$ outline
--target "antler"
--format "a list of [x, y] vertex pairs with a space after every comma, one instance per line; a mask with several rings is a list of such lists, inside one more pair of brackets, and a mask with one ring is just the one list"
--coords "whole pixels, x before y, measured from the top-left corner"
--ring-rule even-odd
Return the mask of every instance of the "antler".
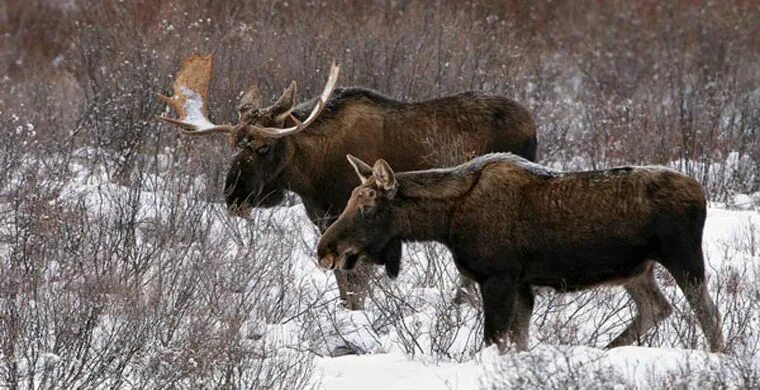
[[157, 119], [179, 126], [183, 134], [190, 135], [202, 135], [214, 133], [230, 133], [235, 127], [230, 125], [216, 125], [209, 121], [207, 117], [208, 110], [207, 103], [208, 89], [213, 63], [212, 54], [205, 57], [195, 54], [184, 60], [173, 84], [173, 97], [168, 97], [160, 94], [156, 96], [179, 114], [178, 120], [158, 115]]
[[296, 124], [296, 126], [287, 128], [283, 128], [263, 127], [253, 126], [254, 130], [261, 133], [266, 136], [278, 138], [299, 132], [307, 127], [314, 122], [324, 108], [326, 103], [332, 94], [338, 78], [340, 67], [333, 62], [331, 66], [329, 77], [321, 94], [317, 100], [316, 104], [305, 121], [301, 122], [291, 113], [289, 116]]

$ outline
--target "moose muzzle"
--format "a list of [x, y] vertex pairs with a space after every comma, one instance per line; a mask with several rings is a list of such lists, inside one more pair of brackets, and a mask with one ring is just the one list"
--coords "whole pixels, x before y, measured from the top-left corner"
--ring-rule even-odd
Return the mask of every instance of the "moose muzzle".
[[350, 270], [354, 268], [360, 259], [359, 251], [353, 247], [346, 247], [340, 251], [324, 250], [320, 248], [318, 252], [319, 256], [319, 266], [326, 270], [333, 270], [337, 269], [344, 270]]

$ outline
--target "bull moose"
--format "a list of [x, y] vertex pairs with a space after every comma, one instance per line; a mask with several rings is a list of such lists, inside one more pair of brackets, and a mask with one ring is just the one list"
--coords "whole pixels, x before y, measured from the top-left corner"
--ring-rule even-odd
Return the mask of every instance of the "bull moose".
[[[310, 220], [324, 231], [343, 209], [357, 180], [343, 159], [348, 152], [366, 159], [386, 158], [401, 170], [424, 169], [445, 165], [441, 162], [461, 163], [473, 156], [490, 152], [509, 151], [533, 160], [536, 153], [536, 129], [530, 113], [518, 103], [504, 97], [475, 92], [466, 92], [441, 98], [411, 103], [401, 102], [362, 88], [335, 88], [339, 69], [334, 64], [320, 97], [295, 105], [296, 83], [292, 82], [272, 106], [259, 108], [254, 87], [243, 95], [238, 106], [239, 120], [236, 125], [215, 125], [207, 119], [207, 98], [213, 60], [211, 56], [194, 55], [185, 59], [173, 85], [174, 97], [158, 96], [179, 114], [179, 119], [159, 118], [180, 127], [186, 135], [224, 134], [228, 136], [234, 150], [224, 189], [228, 210], [232, 215], [245, 216], [255, 207], [270, 207], [280, 204], [286, 190], [294, 191], [302, 200]], [[338, 285], [346, 306], [352, 309], [361, 309], [367, 281], [367, 271], [348, 274], [337, 271]], [[397, 275], [401, 254], [401, 240], [395, 240], [376, 253], [367, 253], [368, 262], [384, 264], [390, 276]], [[463, 152], [452, 155], [454, 147]]]
[[452, 168], [395, 173], [385, 160], [378, 160], [373, 167], [350, 155], [348, 159], [362, 182], [354, 190], [343, 213], [325, 232], [318, 244], [319, 263], [323, 268], [348, 270], [355, 266], [357, 259], [395, 241], [437, 241], [449, 247], [458, 269], [479, 284], [483, 303], [485, 342], [503, 347], [512, 340], [519, 351], [528, 347], [530, 318], [534, 303], [533, 287], [544, 286], [567, 292], [603, 285], [623, 285], [637, 307], [637, 315], [625, 330], [608, 344], [608, 348], [631, 344], [671, 313], [671, 307], [656, 284], [653, 271], [655, 261], [670, 272], [695, 312], [712, 351], [725, 350], [719, 313], [707, 290], [701, 241], [706, 212], [705, 194], [700, 184], [688, 176], [660, 167], [623, 167], [605, 170], [568, 173], [553, 171], [511, 154], [488, 154]]

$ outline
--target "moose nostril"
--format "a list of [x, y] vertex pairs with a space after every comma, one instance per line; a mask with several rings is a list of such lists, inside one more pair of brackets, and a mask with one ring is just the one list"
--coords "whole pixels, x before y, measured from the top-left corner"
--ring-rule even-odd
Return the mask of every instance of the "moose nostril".
[[335, 256], [331, 254], [327, 254], [325, 255], [320, 257], [319, 264], [320, 267], [324, 269], [331, 270], [335, 268]]
[[341, 257], [345, 257], [353, 255], [357, 253], [358, 252], [355, 248], [350, 246], [344, 249], [341, 254]]

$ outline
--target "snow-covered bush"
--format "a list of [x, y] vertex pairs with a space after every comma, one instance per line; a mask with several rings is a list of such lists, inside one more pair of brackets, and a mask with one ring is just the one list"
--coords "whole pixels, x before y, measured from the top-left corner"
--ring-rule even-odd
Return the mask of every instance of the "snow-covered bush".
[[[24, 161], [16, 161], [17, 176], [4, 187], [2, 193], [0, 284], [0, 308], [2, 314], [3, 348], [0, 354], [4, 382], [32, 387], [182, 387], [307, 388], [312, 386], [313, 356], [296, 352], [300, 349], [308, 350], [309, 338], [297, 331], [278, 336], [268, 328], [297, 313], [312, 293], [298, 263], [292, 260], [301, 242], [301, 224], [279, 210], [257, 214], [249, 221], [230, 221], [221, 205], [204, 201], [209, 195], [196, 193], [186, 179], [170, 175], [157, 176], [137, 171], [131, 187], [113, 184], [104, 171], [89, 172], [87, 167], [74, 162], [67, 169], [27, 156]], [[46, 177], [48, 168], [72, 173]]]

